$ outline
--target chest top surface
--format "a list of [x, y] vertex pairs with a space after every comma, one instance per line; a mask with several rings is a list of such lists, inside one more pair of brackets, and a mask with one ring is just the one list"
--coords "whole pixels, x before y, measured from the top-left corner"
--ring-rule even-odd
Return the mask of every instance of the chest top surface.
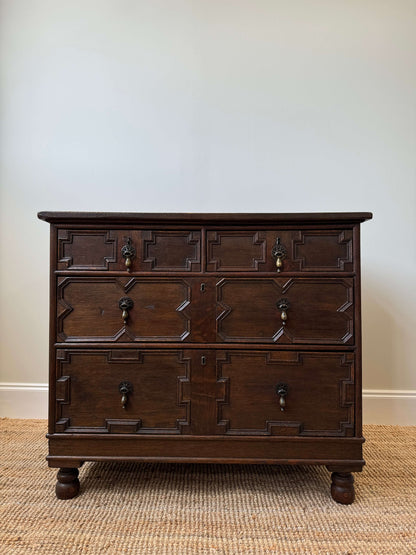
[[38, 213], [38, 218], [51, 223], [124, 223], [129, 222], [133, 224], [165, 222], [178, 224], [207, 223], [217, 223], [223, 225], [233, 225], [237, 223], [275, 225], [279, 224], [300, 223], [321, 224], [342, 223], [359, 223], [372, 218], [372, 212], [335, 212], [313, 213], [154, 213], [112, 212], [83, 212], [43, 211]]

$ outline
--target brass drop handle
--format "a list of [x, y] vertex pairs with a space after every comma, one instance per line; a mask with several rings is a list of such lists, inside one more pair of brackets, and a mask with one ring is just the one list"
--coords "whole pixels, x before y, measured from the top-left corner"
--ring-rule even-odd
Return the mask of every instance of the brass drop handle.
[[121, 252], [122, 255], [125, 260], [125, 264], [127, 271], [131, 271], [132, 260], [135, 256], [136, 255], [136, 251], [132, 244], [131, 238], [129, 236], [126, 241], [126, 244], [122, 247]]
[[127, 404], [128, 400], [128, 395], [133, 392], [133, 387], [131, 383], [127, 381], [119, 383], [119, 391], [122, 395], [121, 400], [121, 405], [123, 409], [126, 409]]
[[288, 299], [284, 298], [279, 300], [276, 304], [277, 308], [281, 311], [281, 315], [280, 316], [282, 321], [282, 325], [286, 325], [287, 317], [288, 319], [287, 312], [287, 311], [290, 305]]
[[277, 237], [276, 242], [272, 249], [271, 253], [272, 255], [276, 260], [276, 264], [277, 272], [281, 272], [283, 265], [283, 260], [286, 256], [287, 255], [287, 251], [285, 247], [280, 243], [280, 239], [281, 238]]
[[282, 411], [284, 411], [286, 404], [286, 398], [288, 391], [288, 385], [284, 383], [278, 383], [276, 386], [276, 393], [279, 397], [279, 403], [281, 412]]
[[125, 325], [129, 316], [129, 312], [128, 312], [134, 305], [134, 303], [132, 299], [128, 297], [124, 297], [119, 300], [119, 307], [122, 311], [122, 318]]

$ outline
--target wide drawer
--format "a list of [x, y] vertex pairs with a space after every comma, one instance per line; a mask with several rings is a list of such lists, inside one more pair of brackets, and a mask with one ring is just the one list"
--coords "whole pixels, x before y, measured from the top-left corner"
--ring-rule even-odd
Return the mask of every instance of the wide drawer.
[[246, 278], [242, 279], [230, 278], [221, 279], [217, 285], [217, 336], [219, 341], [228, 342], [240, 342], [292, 344], [298, 343], [344, 345], [353, 344], [354, 337], [353, 278], [304, 278]]
[[217, 382], [222, 385], [222, 394], [218, 399], [217, 420], [222, 432], [229, 435], [346, 436], [354, 436], [354, 355], [350, 353], [262, 351], [227, 351], [217, 354]]
[[189, 396], [190, 368], [190, 359], [186, 357], [183, 351], [173, 350], [138, 351], [134, 349], [104, 350], [61, 350], [57, 351], [56, 411], [55, 432], [73, 432], [178, 434], [187, 432], [190, 424], [190, 400]]
[[310, 352], [265, 350], [167, 349], [57, 349], [56, 367], [54, 432], [112, 434], [180, 434], [236, 436], [354, 436], [355, 386], [354, 354], [342, 352]]
[[354, 342], [353, 278], [252, 278], [140, 277], [94, 277], [69, 276], [58, 278], [57, 297], [57, 342], [191, 342], [202, 343], [223, 342], [350, 345]]
[[201, 271], [201, 232], [197, 230], [168, 230], [146, 229], [133, 230], [81, 229], [58, 229], [57, 270], [86, 271], [123, 271], [127, 272], [176, 271], [184, 272]]
[[353, 253], [353, 229], [311, 229], [289, 230], [282, 229], [268, 230], [259, 230], [253, 229], [239, 230], [220, 229], [207, 231], [207, 271], [218, 272], [319, 272], [354, 272]]

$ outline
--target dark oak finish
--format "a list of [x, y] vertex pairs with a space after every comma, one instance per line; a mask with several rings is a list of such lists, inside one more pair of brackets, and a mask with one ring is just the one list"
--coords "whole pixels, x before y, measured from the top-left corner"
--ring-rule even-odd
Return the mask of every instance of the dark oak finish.
[[[117, 428], [118, 433], [158, 433], [165, 434], [189, 432], [190, 420], [190, 360], [183, 351], [122, 349], [104, 350], [91, 349], [65, 350], [59, 349], [57, 353], [57, 420], [56, 427], [57, 431], [111, 433]], [[119, 385], [125, 382], [130, 384], [125, 405], [121, 404], [122, 396]], [[163, 395], [160, 391], [163, 383]]]
[[[191, 323], [186, 309], [190, 303], [191, 287], [187, 281], [179, 278], [173, 278], [167, 281], [161, 278], [147, 279], [107, 277], [59, 277], [58, 282], [58, 341], [156, 341], [183, 341], [190, 335]], [[118, 302], [126, 296], [133, 302], [125, 322]]]
[[183, 229], [185, 224], [194, 226], [218, 224], [224, 225], [241, 226], [259, 224], [271, 225], [286, 224], [302, 225], [309, 224], [330, 224], [339, 225], [345, 222], [349, 224], [361, 223], [372, 218], [372, 213], [368, 212], [296, 213], [156, 213], [106, 212], [90, 212], [42, 211], [37, 214], [40, 219], [53, 224], [63, 224], [71, 223], [94, 226], [99, 223], [109, 225], [113, 223], [125, 226], [133, 224], [137, 225], [158, 224], [177, 224]]
[[278, 237], [286, 252], [282, 262], [281, 273], [292, 272], [326, 271], [331, 272], [353, 271], [353, 262], [352, 257], [353, 249], [352, 230], [290, 230], [285, 229], [263, 230], [252, 230], [238, 231], [226, 229], [207, 232], [207, 271], [227, 273], [232, 272], [276, 272], [275, 259], [270, 255]]
[[342, 504], [349, 504], [353, 503], [355, 497], [354, 484], [354, 478], [351, 473], [333, 472], [331, 475], [332, 482], [331, 487], [331, 494], [334, 500]]
[[324, 464], [332, 473], [331, 497], [346, 505], [354, 500], [353, 472], [359, 472], [364, 464], [362, 457], [360, 269], [360, 224], [372, 215], [368, 213], [296, 214], [165, 214], [41, 212], [38, 217], [51, 223], [50, 393], [48, 465], [59, 468], [55, 495], [62, 500], [76, 496], [79, 490], [78, 469], [84, 461], [140, 461], [299, 464]]
[[179, 272], [200, 271], [201, 267], [200, 255], [201, 251], [201, 231], [150, 230], [146, 229], [139, 230], [129, 229], [122, 230], [72, 229], [63, 228], [58, 231], [58, 252], [57, 269], [61, 270], [84, 271], [121, 271], [126, 270], [126, 257], [122, 255], [122, 248], [128, 244], [133, 248], [129, 269], [130, 273], [148, 271], [158, 272], [163, 271], [175, 271]]
[[[218, 394], [217, 423], [221, 433], [246, 435], [313, 436], [354, 436], [354, 354], [271, 351], [222, 351], [217, 358], [217, 374]], [[279, 398], [275, 387], [280, 383], [286, 384], [285, 406], [282, 410], [278, 402]]]
[[[353, 344], [353, 279], [300, 278], [287, 279], [275, 279], [232, 279], [224, 278], [217, 283], [217, 306], [220, 311], [217, 318], [217, 326], [218, 340], [226, 342], [242, 341], [258, 343], [262, 342], [324, 344]], [[283, 323], [277, 303], [283, 298], [288, 300], [287, 319]]]
[[78, 479], [79, 472], [77, 468], [68, 468], [64, 467], [59, 470], [57, 474], [56, 495], [59, 499], [69, 499], [74, 497], [78, 494], [80, 487], [80, 483]]

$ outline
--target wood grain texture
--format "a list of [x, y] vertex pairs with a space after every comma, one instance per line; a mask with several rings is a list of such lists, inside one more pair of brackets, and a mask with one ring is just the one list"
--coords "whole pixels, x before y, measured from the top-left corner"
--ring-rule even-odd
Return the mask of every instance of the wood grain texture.
[[[217, 283], [217, 331], [219, 340], [226, 342], [243, 341], [257, 343], [265, 342], [274, 343], [344, 344], [353, 344], [353, 281], [349, 279], [306, 279], [298, 278], [282, 279], [230, 279], [224, 278]], [[278, 303], [283, 298], [288, 300], [287, 320], [282, 321]]]
[[[59, 396], [61, 388], [57, 388], [57, 422], [66, 421], [65, 432], [128, 433], [182, 433], [190, 427], [190, 360], [183, 351], [157, 350], [142, 351], [131, 349], [113, 351], [111, 350], [59, 350], [57, 360], [57, 384], [66, 382], [69, 393], [63, 401]], [[124, 409], [121, 402], [120, 384], [127, 381], [133, 386]]]
[[351, 229], [335, 230], [312, 229], [308, 230], [290, 230], [282, 228], [271, 230], [242, 230], [218, 229], [207, 232], [207, 271], [227, 273], [232, 272], [276, 272], [276, 258], [271, 255], [277, 239], [285, 252], [282, 262], [280, 273], [284, 275], [293, 272], [353, 272], [353, 242]]
[[[218, 399], [217, 421], [222, 433], [241, 435], [340, 436], [354, 436], [354, 358], [352, 354], [321, 353], [235, 351], [224, 351], [217, 357], [217, 384], [223, 384], [223, 396]], [[276, 385], [281, 382], [287, 384], [288, 391], [285, 400], [284, 408], [280, 408]]]

